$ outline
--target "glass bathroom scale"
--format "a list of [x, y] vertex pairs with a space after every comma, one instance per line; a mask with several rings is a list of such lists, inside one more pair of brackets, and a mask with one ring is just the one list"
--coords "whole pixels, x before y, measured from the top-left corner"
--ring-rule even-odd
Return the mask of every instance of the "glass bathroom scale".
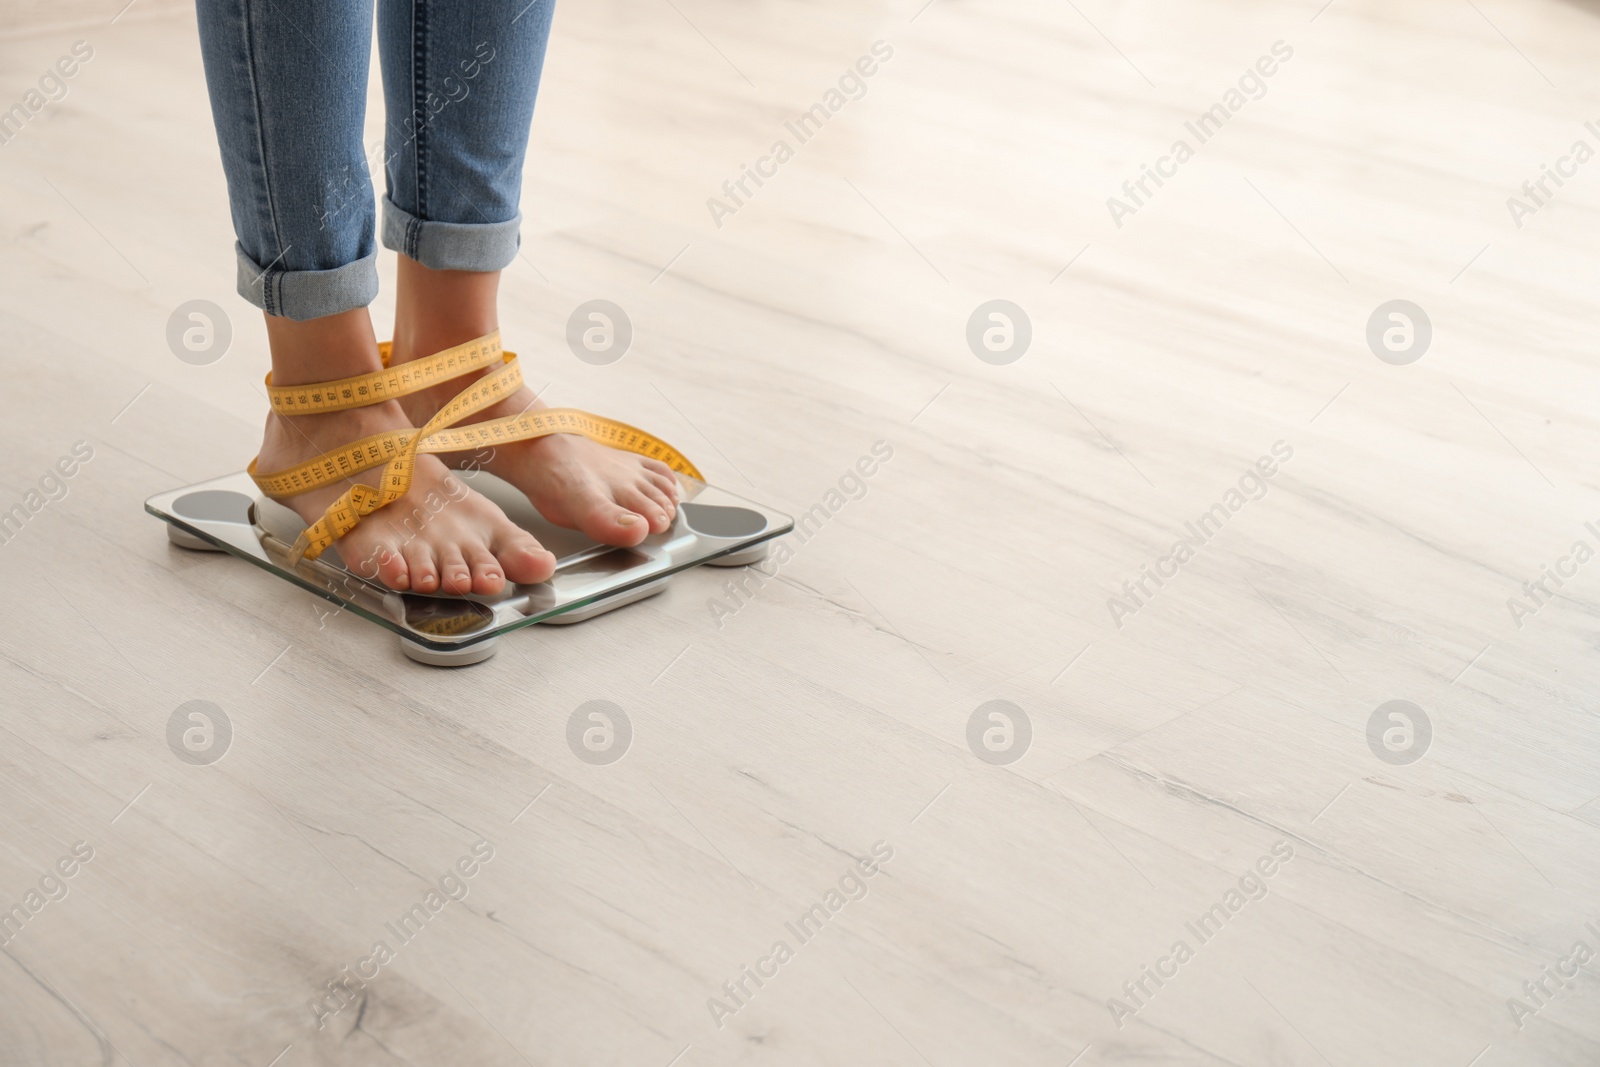
[[740, 566], [766, 558], [773, 539], [793, 530], [792, 517], [680, 474], [680, 502], [671, 528], [629, 549], [607, 546], [545, 520], [519, 491], [485, 471], [457, 472], [473, 488], [491, 499], [558, 558], [555, 574], [544, 583], [508, 586], [499, 595], [458, 597], [395, 591], [346, 567], [333, 545], [316, 560], [304, 559], [291, 568], [288, 552], [304, 524], [294, 512], [263, 496], [244, 472], [156, 494], [146, 501], [145, 510], [166, 522], [169, 539], [182, 548], [221, 552], [238, 557], [399, 635], [404, 654], [426, 664], [443, 666], [473, 664], [494, 655], [498, 636], [529, 625], [574, 623], [661, 592], [673, 575], [699, 565]]

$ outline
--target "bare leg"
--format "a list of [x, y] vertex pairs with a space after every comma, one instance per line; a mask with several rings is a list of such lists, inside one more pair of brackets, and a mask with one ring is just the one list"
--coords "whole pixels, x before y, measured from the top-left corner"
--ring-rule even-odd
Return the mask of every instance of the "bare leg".
[[376, 338], [366, 308], [358, 309], [301, 322], [278, 316], [265, 316], [271, 355], [274, 384], [287, 386], [339, 379], [381, 369]]
[[[428, 355], [485, 335], [498, 328], [497, 304], [501, 271], [431, 270], [402, 254], [398, 258], [397, 303], [394, 339], [397, 362], [402, 351], [408, 359]], [[465, 386], [463, 379], [449, 384], [457, 393]]]

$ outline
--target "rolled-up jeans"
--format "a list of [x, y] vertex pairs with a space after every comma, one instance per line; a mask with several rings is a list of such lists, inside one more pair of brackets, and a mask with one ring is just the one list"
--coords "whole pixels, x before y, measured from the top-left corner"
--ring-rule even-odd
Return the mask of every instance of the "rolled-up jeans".
[[[362, 140], [374, 14], [374, 0], [197, 0], [201, 50], [236, 232], [239, 294], [271, 315], [302, 321], [366, 306], [377, 296], [375, 193]], [[507, 266], [518, 252], [522, 171], [554, 0], [378, 0], [376, 14], [386, 118], [382, 159], [386, 182], [381, 235], [384, 245], [432, 269], [495, 271]]]

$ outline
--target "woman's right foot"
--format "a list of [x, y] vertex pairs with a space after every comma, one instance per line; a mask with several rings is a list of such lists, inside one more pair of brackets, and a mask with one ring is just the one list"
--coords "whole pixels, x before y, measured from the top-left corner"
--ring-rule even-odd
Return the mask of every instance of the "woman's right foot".
[[[421, 453], [416, 460], [411, 488], [406, 495], [365, 517], [333, 545], [348, 568], [366, 578], [376, 578], [394, 590], [427, 593], [495, 595], [504, 589], [506, 581], [537, 584], [551, 577], [557, 560], [531, 535], [510, 521], [496, 504], [469, 488], [434, 456]], [[396, 401], [327, 414], [296, 416], [269, 414], [257, 466], [263, 474], [283, 470], [371, 435], [412, 426]], [[356, 481], [375, 485], [384, 468], [380, 465], [356, 476], [280, 501], [310, 525]]]

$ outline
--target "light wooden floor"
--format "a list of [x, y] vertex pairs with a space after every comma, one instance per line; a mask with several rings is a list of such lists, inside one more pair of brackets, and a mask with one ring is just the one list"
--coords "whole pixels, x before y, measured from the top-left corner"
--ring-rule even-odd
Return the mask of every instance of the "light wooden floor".
[[[19, 903], [78, 841], [93, 855], [0, 951], [0, 1064], [198, 1065], [1202, 1064], [1451, 1067], [1600, 1064], [1600, 958], [1542, 1005], [1524, 989], [1600, 936], [1600, 563], [1589, 562], [1520, 627], [1507, 604], [1581, 540], [1600, 549], [1600, 373], [1596, 372], [1600, 162], [1587, 162], [1518, 227], [1505, 202], [1600, 120], [1600, 7], [1545, 0], [932, 1], [744, 5], [723, 0], [561, 0], [528, 171], [524, 253], [508, 274], [507, 337], [552, 397], [660, 430], [721, 484], [797, 513], [816, 505], [880, 439], [894, 455], [732, 618], [712, 619], [727, 572], [692, 572], [661, 597], [578, 627], [517, 633], [488, 664], [450, 673], [403, 661], [392, 637], [241, 564], [172, 549], [140, 503], [153, 492], [243, 467], [259, 438], [265, 333], [232, 288], [232, 239], [190, 15], [160, 12], [0, 42], [0, 111], [81, 37], [96, 49], [69, 91], [0, 148], [0, 511], [19, 501], [80, 440], [94, 455], [0, 552], [10, 611], [0, 634], [0, 909]], [[706, 205], [880, 39], [894, 54], [830, 122], [719, 228]], [[1119, 228], [1106, 205], [1280, 39], [1294, 51], [1250, 101]], [[1281, 440], [1293, 458], [1120, 628], [1106, 606]], [[638, 335], [620, 364], [589, 367], [564, 348], [567, 314], [593, 297], [621, 303]], [[236, 340], [220, 363], [180, 363], [163, 338], [173, 308], [202, 297], [228, 309]], [[1400, 298], [1426, 309], [1433, 346], [1406, 367], [1379, 361], [1364, 338], [1374, 308]], [[997, 298], [1026, 310], [1034, 341], [1011, 365], [980, 362], [964, 339], [972, 309]], [[568, 749], [567, 719], [587, 700], [615, 701], [634, 726], [625, 758], [595, 767]], [[191, 699], [222, 708], [235, 733], [221, 762], [192, 767], [168, 750], [168, 719]], [[1033, 737], [1022, 759], [993, 766], [968, 749], [968, 718], [990, 699], [1024, 708]], [[1395, 765], [1368, 748], [1367, 721], [1388, 700], [1414, 701], [1433, 724], [1424, 758]], [[894, 856], [810, 941], [788, 929], [880, 841]], [[389, 928], [482, 840], [494, 855], [408, 943]], [[395, 958], [320, 1030], [309, 1003], [382, 940]], [[707, 1004], [782, 940], [794, 951], [719, 1029]], [[1193, 953], [1163, 985], [1123, 991], [1182, 940]], [[1228, 892], [1282, 841], [1263, 900]], [[1212, 940], [1186, 926], [1229, 899], [1242, 904]]]

